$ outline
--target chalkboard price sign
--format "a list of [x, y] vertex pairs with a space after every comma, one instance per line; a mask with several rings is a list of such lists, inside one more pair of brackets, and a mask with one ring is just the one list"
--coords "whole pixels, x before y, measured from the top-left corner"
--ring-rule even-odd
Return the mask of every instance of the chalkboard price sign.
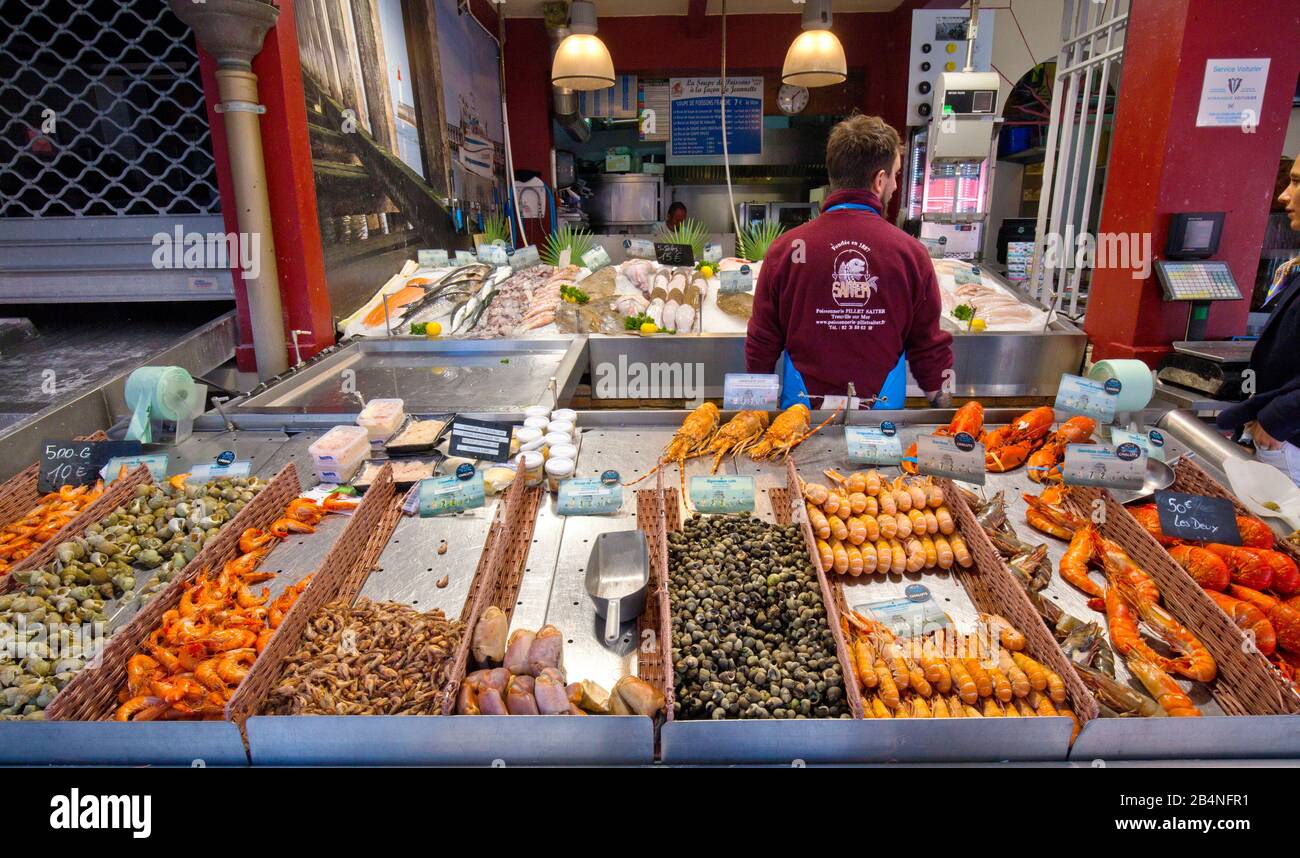
[[67, 441], [51, 440], [43, 442], [38, 487], [41, 492], [55, 491], [66, 485], [73, 486], [92, 485], [100, 479], [99, 472], [112, 457], [138, 455], [143, 448], [139, 441]]
[[1233, 504], [1225, 499], [1168, 491], [1157, 491], [1155, 495], [1161, 530], [1165, 535], [1177, 538], [1234, 545], [1242, 544]]
[[656, 258], [659, 263], [666, 266], [693, 266], [695, 262], [693, 247], [688, 244], [679, 244], [655, 242], [654, 246]]

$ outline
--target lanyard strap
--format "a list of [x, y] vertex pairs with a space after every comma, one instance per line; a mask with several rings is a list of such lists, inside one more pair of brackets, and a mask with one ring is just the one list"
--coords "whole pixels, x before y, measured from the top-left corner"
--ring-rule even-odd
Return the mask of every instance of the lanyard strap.
[[879, 210], [872, 206], [866, 204], [854, 203], [841, 203], [830, 207], [824, 211], [829, 212], [843, 210], [868, 211], [877, 215], [881, 214]]

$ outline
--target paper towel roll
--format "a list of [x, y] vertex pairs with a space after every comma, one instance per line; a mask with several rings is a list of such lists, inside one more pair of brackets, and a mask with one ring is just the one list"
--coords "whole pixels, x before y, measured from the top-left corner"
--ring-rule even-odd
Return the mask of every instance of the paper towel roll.
[[1090, 379], [1104, 381], [1113, 378], [1121, 381], [1121, 389], [1117, 397], [1116, 413], [1138, 411], [1145, 408], [1151, 400], [1154, 392], [1154, 378], [1151, 370], [1143, 361], [1131, 359], [1102, 360], [1094, 364], [1087, 375]]
[[146, 366], [132, 372], [125, 385], [125, 401], [132, 410], [132, 418], [125, 438], [149, 443], [152, 439], [151, 420], [177, 421], [194, 416], [202, 407], [200, 388], [185, 369], [177, 366]]

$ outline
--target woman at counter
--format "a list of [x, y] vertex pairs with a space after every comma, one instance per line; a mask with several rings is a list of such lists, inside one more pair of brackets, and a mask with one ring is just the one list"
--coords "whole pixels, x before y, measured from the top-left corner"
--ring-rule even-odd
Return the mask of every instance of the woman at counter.
[[[1227, 430], [1245, 429], [1253, 441], [1257, 458], [1287, 472], [1293, 481], [1300, 483], [1300, 361], [1295, 354], [1300, 339], [1300, 255], [1278, 268], [1263, 306], [1271, 314], [1252, 353], [1249, 368], [1254, 374], [1255, 394], [1245, 402], [1222, 411], [1217, 418], [1218, 427]], [[1288, 215], [1291, 230], [1300, 232], [1300, 156], [1291, 166], [1288, 185], [1279, 197]]]
[[877, 394], [905, 351], [912, 372], [933, 405], [946, 407], [945, 374], [953, 365], [952, 336], [939, 327], [942, 303], [934, 268], [924, 247], [882, 217], [895, 191], [901, 166], [901, 144], [897, 132], [878, 117], [858, 115], [842, 121], [831, 130], [825, 160], [832, 190], [817, 218], [783, 234], [768, 250], [758, 280], [745, 348], [747, 372], [770, 373], [782, 359], [795, 370], [786, 373], [784, 402], [789, 396], [790, 377], [803, 386], [811, 407], [825, 407], [825, 397], [844, 397], [851, 382], [860, 398]]

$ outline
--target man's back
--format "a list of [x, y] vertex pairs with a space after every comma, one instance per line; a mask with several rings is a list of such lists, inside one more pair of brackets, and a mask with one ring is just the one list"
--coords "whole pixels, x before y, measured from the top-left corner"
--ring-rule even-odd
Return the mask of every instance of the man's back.
[[876, 395], [905, 349], [913, 375], [925, 391], [941, 390], [944, 370], [951, 368], [951, 335], [940, 330], [941, 299], [934, 270], [924, 247], [878, 215], [880, 200], [867, 190], [843, 190], [830, 194], [819, 217], [781, 236], [768, 251], [761, 270], [746, 345], [746, 365], [751, 372], [771, 372], [784, 349], [802, 375], [809, 395], [843, 395], [852, 380], [859, 396]]

